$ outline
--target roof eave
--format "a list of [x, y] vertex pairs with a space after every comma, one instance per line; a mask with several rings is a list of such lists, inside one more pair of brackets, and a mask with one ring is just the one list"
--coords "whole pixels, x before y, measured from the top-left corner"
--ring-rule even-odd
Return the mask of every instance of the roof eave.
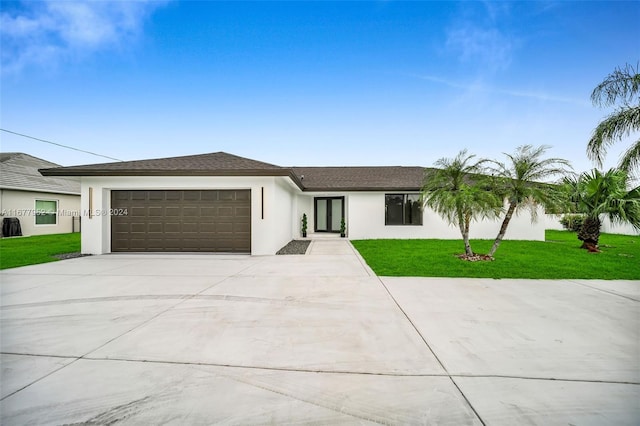
[[12, 186], [0, 185], [0, 189], [3, 190], [22, 191], [26, 192], [47, 193], [56, 194], [69, 195], [80, 196], [81, 192], [59, 190], [49, 189], [32, 188], [22, 187], [16, 187]]
[[249, 169], [207, 170], [203, 170], [193, 169], [189, 170], [179, 169], [170, 170], [158, 169], [148, 169], [144, 170], [136, 169], [112, 170], [104, 169], [86, 169], [78, 168], [74, 169], [62, 168], [52, 168], [48, 169], [38, 169], [43, 176], [72, 177], [95, 177], [102, 176], [106, 177], [123, 176], [121, 177], [129, 176], [133, 177], [146, 176], [201, 176], [224, 177], [233, 177], [254, 176], [269, 177], [282, 176], [289, 177], [302, 191], [305, 187], [292, 169], [275, 169], [271, 170]]
[[421, 191], [421, 188], [413, 187], [338, 187], [340, 188], [332, 187], [308, 187], [303, 189], [304, 192], [408, 192], [417, 192]]

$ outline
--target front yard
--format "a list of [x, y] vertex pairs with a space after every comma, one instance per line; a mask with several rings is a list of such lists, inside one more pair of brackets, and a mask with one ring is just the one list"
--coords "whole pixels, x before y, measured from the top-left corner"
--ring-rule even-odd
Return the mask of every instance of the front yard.
[[0, 239], [0, 269], [4, 269], [35, 264], [50, 262], [58, 260], [54, 255], [77, 252], [80, 252], [80, 233], [69, 233], [67, 234], [59, 234], [25, 237], [20, 237], [4, 238]]
[[[547, 230], [546, 241], [503, 241], [496, 254], [495, 260], [490, 262], [469, 262], [458, 259], [455, 255], [464, 252], [462, 240], [361, 240], [351, 241], [377, 275], [384, 276], [459, 277], [484, 278], [574, 279], [640, 280], [640, 236], [602, 234], [600, 241], [601, 253], [591, 253], [579, 248], [581, 243], [573, 232]], [[493, 240], [472, 240], [472, 248], [479, 253], [488, 253]]]

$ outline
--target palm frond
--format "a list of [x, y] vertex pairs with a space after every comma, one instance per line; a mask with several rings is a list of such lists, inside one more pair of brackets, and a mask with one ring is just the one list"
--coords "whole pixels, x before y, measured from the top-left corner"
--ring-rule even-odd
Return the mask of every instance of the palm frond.
[[594, 131], [587, 147], [587, 154], [590, 159], [595, 161], [600, 166], [601, 166], [608, 147], [617, 141], [627, 136], [633, 131], [640, 131], [640, 105], [634, 107], [620, 108], [608, 116], [601, 122], [598, 125]]
[[636, 170], [640, 169], [640, 138], [622, 155], [619, 165], [621, 169], [629, 171], [631, 173]]
[[605, 78], [605, 80], [596, 86], [591, 95], [592, 103], [598, 106], [606, 106], [615, 105], [619, 100], [623, 103], [628, 104], [632, 102], [634, 98], [640, 94], [640, 79], [639, 66], [634, 67], [627, 63], [624, 68], [617, 68]]

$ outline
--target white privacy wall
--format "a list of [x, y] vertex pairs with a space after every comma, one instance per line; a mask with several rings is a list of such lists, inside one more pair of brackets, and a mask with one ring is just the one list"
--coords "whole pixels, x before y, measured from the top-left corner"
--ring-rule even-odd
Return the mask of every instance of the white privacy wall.
[[[640, 235], [640, 231], [637, 230], [629, 224], [614, 224], [606, 217], [602, 217], [602, 223], [601, 232], [606, 233], [628, 235]], [[566, 230], [561, 224], [560, 221], [563, 215], [557, 215], [547, 214], [545, 218], [545, 225], [546, 229], [561, 230]]]
[[[251, 242], [253, 255], [264, 255], [273, 254], [292, 238], [291, 226], [293, 203], [292, 189], [287, 189], [286, 177], [181, 177], [117, 177], [82, 177], [81, 202], [83, 213], [89, 210], [89, 188], [93, 188], [93, 218], [83, 215], [82, 224], [82, 254], [102, 254], [111, 252], [111, 221], [109, 215], [96, 215], [95, 211], [108, 212], [110, 208], [111, 190], [182, 190], [251, 189]], [[264, 188], [264, 219], [262, 215], [262, 188]]]
[[[431, 209], [425, 209], [422, 226], [405, 225], [399, 226], [385, 226], [385, 192], [351, 192], [345, 195], [348, 204], [347, 213], [347, 220], [348, 238], [353, 239], [413, 239], [420, 238], [443, 239], [456, 239], [461, 237], [459, 229], [450, 225]], [[505, 239], [521, 240], [544, 240], [545, 223], [542, 211], [538, 214], [539, 220], [535, 223], [531, 223], [531, 217], [528, 211], [523, 211], [520, 215], [514, 216], [509, 225]], [[485, 221], [471, 223], [471, 238], [478, 239], [495, 239], [501, 224], [502, 216], [499, 221]]]

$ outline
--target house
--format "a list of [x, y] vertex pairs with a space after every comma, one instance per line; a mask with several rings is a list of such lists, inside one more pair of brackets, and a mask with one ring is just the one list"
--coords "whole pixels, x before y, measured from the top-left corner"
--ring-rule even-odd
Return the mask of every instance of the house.
[[56, 164], [24, 153], [0, 153], [0, 214], [3, 219], [16, 218], [19, 222], [22, 235], [27, 236], [36, 235], [79, 232], [80, 208], [80, 181], [78, 177], [42, 176], [37, 170], [41, 168], [60, 167]]
[[[273, 254], [292, 239], [301, 237], [301, 216], [306, 213], [309, 221], [309, 232], [314, 234], [339, 232], [341, 219], [345, 219], [348, 237], [352, 239], [395, 238], [429, 238], [460, 239], [459, 231], [445, 222], [434, 212], [421, 206], [419, 195], [426, 169], [422, 167], [282, 167], [221, 152], [208, 154], [136, 161], [42, 169], [41, 174], [50, 177], [79, 177], [81, 181], [83, 220], [82, 253], [97, 254], [114, 252], [177, 251], [196, 251], [246, 253], [265, 255]], [[512, 219], [506, 238], [511, 239], [544, 240], [544, 224], [532, 224], [528, 214]], [[494, 238], [500, 226], [500, 221], [483, 221], [472, 226], [472, 238]]]

